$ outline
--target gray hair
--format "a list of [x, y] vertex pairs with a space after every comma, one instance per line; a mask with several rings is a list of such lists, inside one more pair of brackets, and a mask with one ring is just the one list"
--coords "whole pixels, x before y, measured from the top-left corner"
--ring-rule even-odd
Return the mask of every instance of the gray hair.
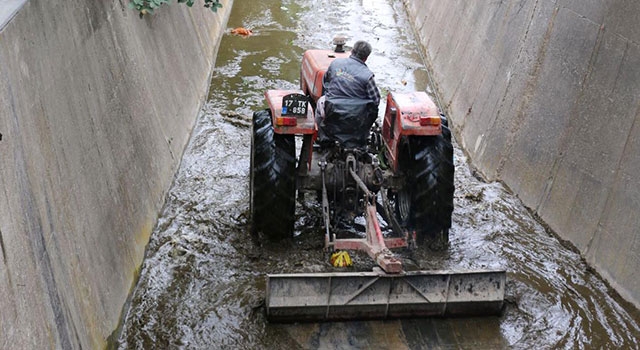
[[359, 40], [354, 45], [351, 51], [351, 55], [363, 61], [365, 61], [368, 57], [372, 51], [372, 47], [369, 43], [365, 41]]

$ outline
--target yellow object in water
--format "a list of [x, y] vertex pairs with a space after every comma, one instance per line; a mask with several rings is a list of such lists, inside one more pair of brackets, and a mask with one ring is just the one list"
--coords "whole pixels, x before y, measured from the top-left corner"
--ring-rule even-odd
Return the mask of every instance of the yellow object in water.
[[332, 254], [330, 259], [331, 263], [334, 267], [345, 267], [350, 266], [352, 265], [352, 261], [347, 251], [340, 251]]

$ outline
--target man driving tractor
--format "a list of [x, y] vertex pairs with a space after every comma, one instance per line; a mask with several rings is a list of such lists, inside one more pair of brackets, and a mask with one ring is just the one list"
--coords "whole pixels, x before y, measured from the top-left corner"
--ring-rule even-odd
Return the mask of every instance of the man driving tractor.
[[367, 137], [370, 129], [377, 117], [380, 95], [374, 79], [374, 75], [365, 63], [372, 50], [372, 46], [367, 41], [357, 41], [352, 48], [350, 58], [337, 58], [330, 65], [324, 76], [323, 87], [324, 94], [318, 101], [317, 106], [318, 142], [322, 144], [338, 142], [347, 148], [358, 148], [366, 146]]
[[[254, 112], [252, 120], [250, 187], [251, 233], [257, 242], [261, 237], [274, 241], [293, 238], [296, 233], [296, 197], [306, 204], [305, 193], [316, 193], [321, 206], [325, 250], [334, 252], [331, 256], [333, 266], [349, 266], [348, 250], [365, 252], [378, 267], [370, 272], [341, 272], [269, 274], [267, 278], [265, 303], [267, 318], [274, 322], [287, 322], [484, 314], [499, 314], [504, 307], [505, 270], [432, 272], [428, 271], [405, 271], [402, 258], [390, 250], [396, 248], [417, 249], [419, 245], [442, 249], [448, 247], [454, 196], [454, 164], [451, 134], [434, 101], [424, 91], [388, 92], [380, 127], [370, 128], [377, 118], [380, 96], [372, 73], [365, 63], [372, 47], [364, 41], [356, 41], [351, 52], [345, 53], [343, 36], [333, 40], [334, 49], [309, 49], [302, 55], [300, 89], [268, 90], [264, 93], [269, 108]], [[317, 109], [315, 117], [307, 107], [307, 101]], [[297, 137], [303, 137], [298, 148]]]

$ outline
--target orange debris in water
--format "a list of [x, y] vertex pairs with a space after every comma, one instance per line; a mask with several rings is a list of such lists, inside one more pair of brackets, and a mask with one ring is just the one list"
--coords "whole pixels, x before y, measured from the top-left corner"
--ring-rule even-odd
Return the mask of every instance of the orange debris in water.
[[231, 34], [239, 35], [242, 36], [247, 37], [251, 35], [252, 35], [252, 31], [250, 29], [242, 28], [244, 27], [239, 27], [231, 30]]

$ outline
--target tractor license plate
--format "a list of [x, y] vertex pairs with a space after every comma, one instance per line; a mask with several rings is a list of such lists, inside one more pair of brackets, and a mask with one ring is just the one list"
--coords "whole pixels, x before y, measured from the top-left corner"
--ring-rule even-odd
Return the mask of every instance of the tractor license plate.
[[284, 96], [282, 102], [282, 107], [281, 116], [297, 116], [306, 117], [307, 113], [308, 97], [302, 94], [295, 93]]

